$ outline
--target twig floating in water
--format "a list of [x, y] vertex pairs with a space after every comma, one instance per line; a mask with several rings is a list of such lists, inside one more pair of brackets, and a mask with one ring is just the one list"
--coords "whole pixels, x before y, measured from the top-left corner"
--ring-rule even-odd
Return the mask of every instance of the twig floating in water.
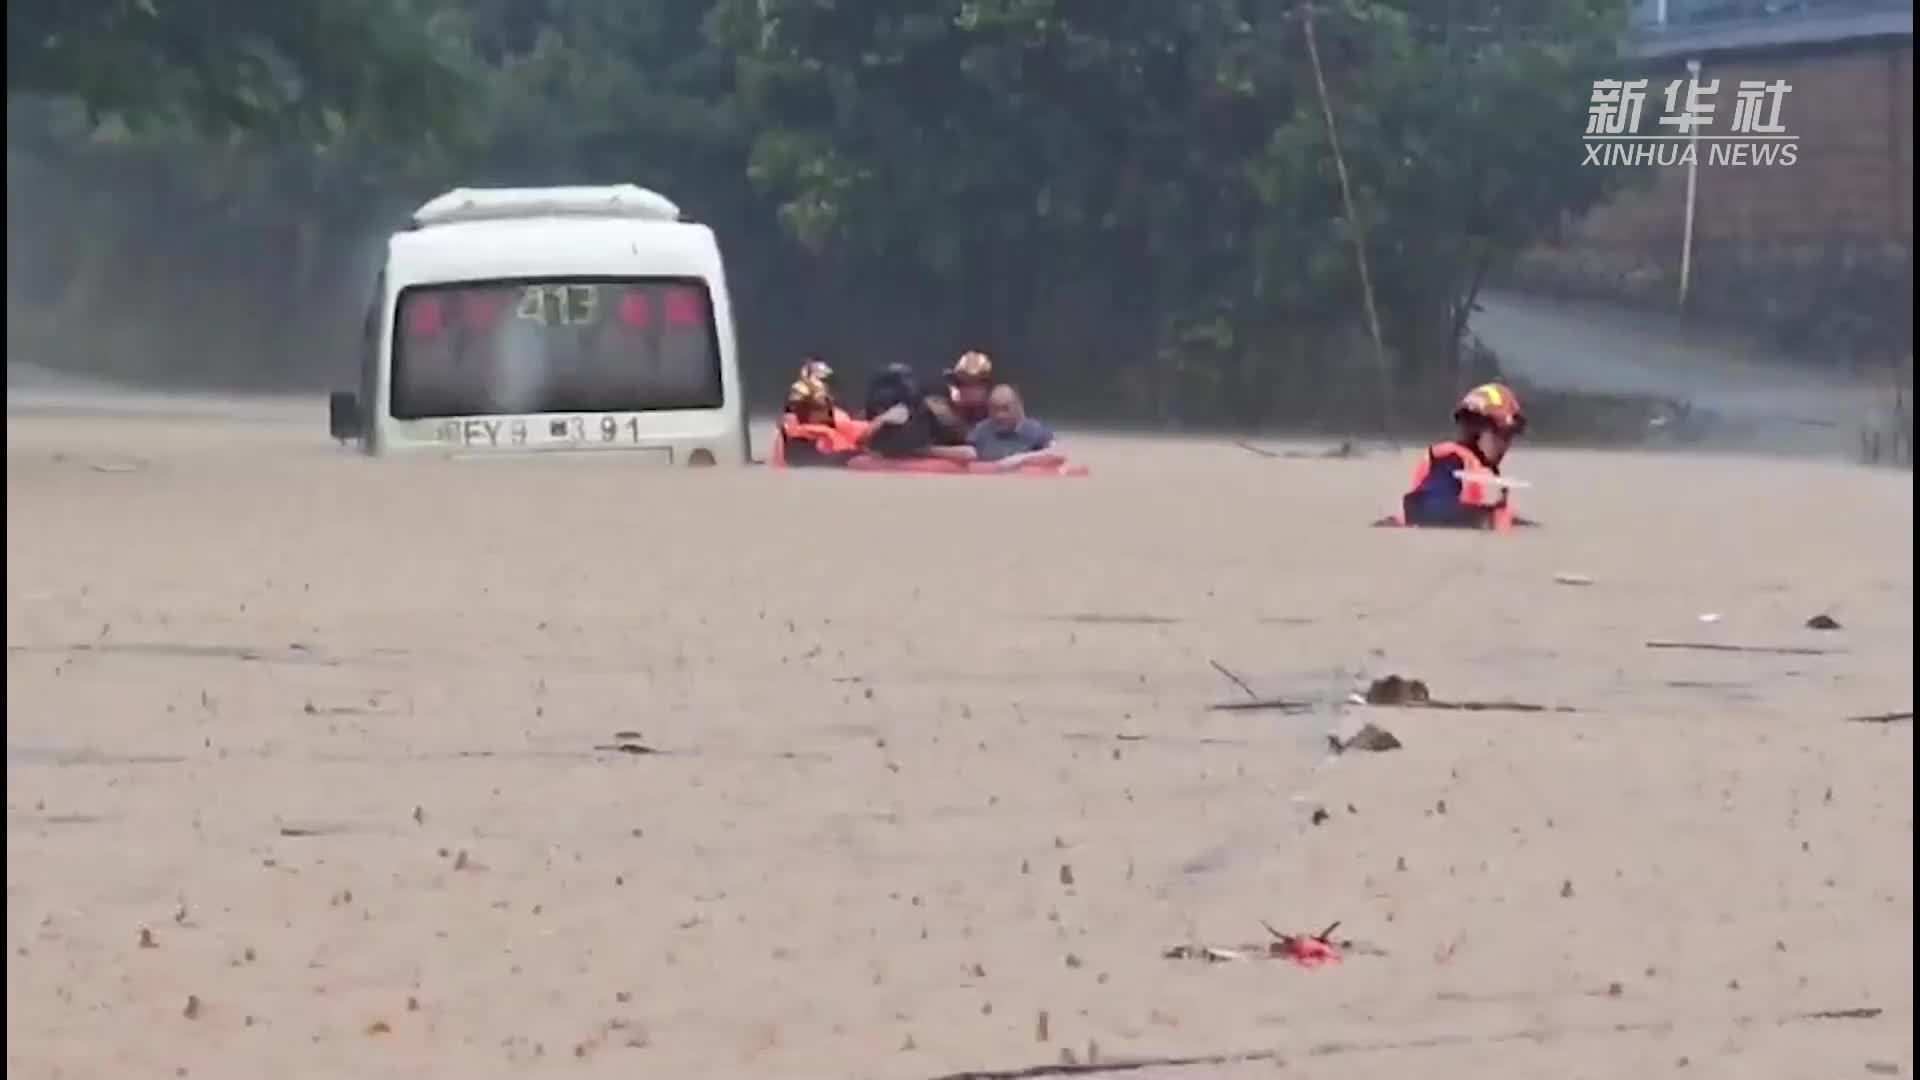
[[1126, 1073], [1151, 1068], [1181, 1068], [1198, 1066], [1246, 1064], [1276, 1060], [1280, 1055], [1275, 1051], [1257, 1051], [1243, 1053], [1133, 1058], [1091, 1063], [1052, 1064], [1005, 1070], [967, 1071], [944, 1075], [934, 1080], [1029, 1080], [1033, 1078]]
[[1299, 712], [1309, 711], [1315, 707], [1315, 703], [1303, 700], [1283, 698], [1261, 699], [1257, 698], [1249, 701], [1221, 703], [1209, 706], [1210, 711], [1266, 711]]
[[1810, 1020], [1858, 1019], [1874, 1019], [1882, 1015], [1883, 1009], [1876, 1007], [1856, 1007], [1852, 1008], [1821, 1010], [1794, 1014], [1782, 1020], [1782, 1023]]
[[1810, 647], [1786, 646], [1764, 646], [1722, 643], [1666, 640], [1649, 640], [1644, 643], [1646, 648], [1657, 649], [1708, 651], [1784, 655], [1831, 655], [1833, 650]]
[[1079, 613], [1075, 614], [1036, 616], [1042, 620], [1094, 625], [1170, 625], [1179, 622], [1178, 618], [1149, 614], [1103, 613]]
[[1319, 451], [1303, 451], [1299, 450], [1275, 451], [1266, 449], [1245, 441], [1236, 441], [1233, 445], [1261, 457], [1272, 459], [1311, 460], [1327, 460], [1348, 459], [1361, 456], [1362, 452], [1350, 441], [1344, 441], [1335, 446]]
[[1078, 741], [1104, 741], [1109, 740], [1126, 743], [1148, 743], [1179, 744], [1199, 746], [1222, 746], [1245, 747], [1253, 745], [1249, 740], [1244, 739], [1192, 736], [1173, 734], [1155, 734], [1124, 732], [1108, 734], [1081, 732], [1069, 732], [1064, 736], [1068, 739]]
[[615, 752], [630, 755], [654, 755], [662, 752], [642, 743], [622, 741], [617, 743], [596, 745], [593, 749], [602, 752]]
[[[1430, 1049], [1469, 1045], [1493, 1045], [1522, 1041], [1534, 1042], [1572, 1034], [1601, 1035], [1669, 1031], [1675, 1027], [1672, 1021], [1660, 1020], [1647, 1022], [1529, 1028], [1483, 1034], [1447, 1033], [1411, 1039], [1390, 1039], [1316, 1044], [1305, 1052], [1312, 1057], [1342, 1056], [1352, 1054]], [[1143, 1069], [1244, 1064], [1277, 1060], [1283, 1055], [1277, 1050], [1172, 1057], [1136, 1058], [1097, 1063], [1040, 1065], [1022, 1069], [966, 1071], [944, 1075], [934, 1080], [1027, 1080], [1033, 1078], [1131, 1072]], [[1880, 1007], [1861, 1007], [1798, 1013], [1775, 1018], [1777, 1026], [1807, 1021], [1876, 1019], [1884, 1013]], [[1767, 1020], [1763, 1017], [1745, 1016], [1733, 1020], [1738, 1026]]]
[[1407, 707], [1473, 712], [1572, 713], [1576, 711], [1573, 707], [1512, 701], [1452, 701], [1430, 700]]
[[1847, 722], [1859, 723], [1888, 724], [1899, 722], [1911, 722], [1914, 718], [1914, 711], [1908, 710], [1846, 717]]
[[1217, 671], [1238, 687], [1251, 699], [1258, 700], [1258, 695], [1246, 681], [1216, 660], [1209, 659], [1209, 663]]

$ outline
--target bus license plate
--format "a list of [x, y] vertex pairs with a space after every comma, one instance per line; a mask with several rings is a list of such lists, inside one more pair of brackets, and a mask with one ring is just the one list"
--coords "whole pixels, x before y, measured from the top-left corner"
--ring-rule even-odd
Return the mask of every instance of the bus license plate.
[[603, 414], [593, 417], [574, 416], [529, 418], [513, 417], [481, 418], [447, 421], [440, 425], [440, 442], [470, 449], [499, 448], [536, 448], [557, 446], [586, 448], [595, 446], [630, 447], [643, 445], [642, 431], [638, 415]]

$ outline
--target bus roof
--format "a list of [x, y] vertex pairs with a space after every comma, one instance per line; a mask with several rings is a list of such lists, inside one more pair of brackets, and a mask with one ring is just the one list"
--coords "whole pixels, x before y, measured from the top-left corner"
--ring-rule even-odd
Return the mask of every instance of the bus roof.
[[680, 219], [680, 208], [664, 195], [632, 184], [597, 186], [573, 186], [530, 188], [457, 188], [428, 201], [413, 213], [413, 223], [421, 228], [467, 222], [560, 217], [614, 218], [635, 221], [675, 222]]
[[386, 275], [395, 289], [417, 284], [551, 277], [684, 276], [719, 282], [724, 276], [722, 257], [710, 228], [694, 222], [562, 215], [550, 217], [491, 218], [402, 231], [390, 237], [386, 258]]

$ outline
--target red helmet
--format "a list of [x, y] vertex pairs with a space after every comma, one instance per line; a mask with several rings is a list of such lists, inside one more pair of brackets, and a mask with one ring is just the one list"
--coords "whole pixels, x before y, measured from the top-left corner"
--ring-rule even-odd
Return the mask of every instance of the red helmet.
[[1519, 399], [1512, 389], [1501, 383], [1491, 382], [1473, 388], [1461, 399], [1454, 413], [1455, 420], [1466, 421], [1478, 420], [1489, 424], [1497, 431], [1512, 436], [1520, 435], [1526, 428], [1526, 420]]

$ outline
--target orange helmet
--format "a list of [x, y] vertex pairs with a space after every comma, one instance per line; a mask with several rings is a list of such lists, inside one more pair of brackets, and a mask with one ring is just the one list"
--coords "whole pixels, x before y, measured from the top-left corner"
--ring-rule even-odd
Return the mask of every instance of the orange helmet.
[[1510, 388], [1501, 383], [1491, 382], [1472, 388], [1461, 400], [1454, 413], [1455, 420], [1479, 420], [1488, 423], [1496, 430], [1508, 435], [1519, 435], [1526, 428], [1526, 419], [1518, 398]]
[[787, 393], [786, 400], [787, 406], [808, 405], [826, 405], [831, 403], [831, 394], [823, 380], [803, 376], [792, 384]]
[[991, 379], [993, 371], [992, 361], [985, 353], [977, 351], [969, 351], [960, 356], [946, 373], [955, 383], [974, 383], [985, 382]]
[[832, 378], [834, 373], [832, 368], [823, 360], [816, 357], [809, 357], [803, 363], [799, 372], [799, 379], [804, 380], [812, 379], [826, 385]]

